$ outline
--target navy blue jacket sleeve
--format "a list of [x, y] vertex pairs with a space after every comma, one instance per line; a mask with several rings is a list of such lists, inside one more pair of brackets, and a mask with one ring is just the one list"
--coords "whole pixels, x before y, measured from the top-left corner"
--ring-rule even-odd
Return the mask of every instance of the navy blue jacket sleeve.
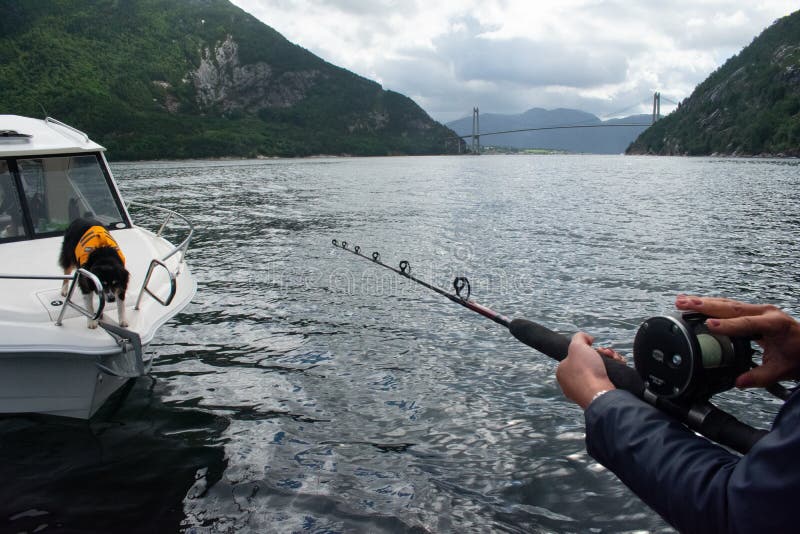
[[646, 503], [679, 531], [704, 533], [723, 532], [798, 532], [797, 511], [792, 509], [800, 502], [800, 393], [794, 393], [781, 409], [770, 432], [744, 456], [739, 456], [695, 434], [676, 421], [626, 391], [614, 390], [599, 397], [588, 406], [585, 413], [587, 449], [590, 455], [613, 472]]

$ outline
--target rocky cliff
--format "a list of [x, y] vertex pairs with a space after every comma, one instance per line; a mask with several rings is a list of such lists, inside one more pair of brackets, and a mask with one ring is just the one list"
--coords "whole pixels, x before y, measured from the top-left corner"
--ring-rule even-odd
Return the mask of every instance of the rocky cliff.
[[201, 53], [200, 65], [188, 73], [188, 78], [192, 81], [196, 94], [196, 102], [201, 109], [208, 110], [217, 109], [226, 112], [237, 110], [256, 112], [266, 108], [289, 108], [305, 98], [308, 91], [323, 75], [320, 69], [293, 71], [276, 74], [267, 62], [258, 62], [244, 66], [239, 59], [238, 46], [231, 35], [227, 35], [224, 41], [213, 47], [205, 47]]

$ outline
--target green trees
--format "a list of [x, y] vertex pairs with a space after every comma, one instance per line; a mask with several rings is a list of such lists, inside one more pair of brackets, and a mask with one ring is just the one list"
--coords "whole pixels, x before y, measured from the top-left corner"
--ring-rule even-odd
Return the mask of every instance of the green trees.
[[628, 153], [708, 155], [714, 153], [747, 155], [770, 154], [800, 155], [800, 44], [800, 11], [777, 21], [737, 55], [731, 58], [699, 85], [680, 108], [645, 131], [628, 149]]
[[[35, 2], [13, 0], [5, 2], [0, 24], [0, 113], [42, 116], [46, 113], [81, 129], [108, 148], [112, 158], [123, 159], [279, 156], [301, 156], [321, 153], [330, 154], [378, 155], [393, 153], [425, 154], [442, 152], [444, 138], [454, 134], [431, 119], [413, 102], [384, 91], [379, 85], [326, 62], [294, 44], [226, 0], [183, 1], [165, 0], [42, 0]], [[276, 95], [289, 94], [291, 101], [253, 105], [241, 92], [265, 91], [263, 85], [248, 85], [230, 72], [232, 65], [218, 65], [215, 50], [230, 37], [236, 43], [240, 72], [259, 67]], [[227, 99], [206, 105], [199, 100], [192, 73], [196, 73], [204, 58], [219, 69], [219, 76], [227, 76]]]

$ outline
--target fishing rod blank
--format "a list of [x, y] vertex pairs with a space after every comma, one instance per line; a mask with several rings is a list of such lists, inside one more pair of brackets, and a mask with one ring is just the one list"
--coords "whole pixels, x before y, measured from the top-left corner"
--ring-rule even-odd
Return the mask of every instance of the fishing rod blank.
[[[676, 418], [693, 430], [716, 442], [744, 454], [768, 432], [745, 424], [729, 414], [719, 409], [705, 399], [695, 402], [676, 402], [668, 398], [656, 395], [649, 391], [637, 370], [619, 361], [602, 357], [609, 378], [616, 388], [625, 390]], [[518, 318], [512, 319], [470, 299], [470, 284], [466, 277], [455, 277], [453, 284], [455, 295], [412, 276], [409, 262], [403, 259], [397, 269], [381, 262], [379, 252], [373, 252], [370, 257], [363, 255], [359, 246], [355, 246], [351, 249], [346, 241], [339, 242], [333, 238], [334, 246], [388, 269], [449, 299], [453, 302], [469, 309], [507, 328], [516, 339], [555, 360], [561, 361], [567, 356], [570, 338], [533, 321]]]
[[[563, 360], [567, 355], [570, 339], [542, 325], [526, 319], [510, 319], [506, 316], [476, 302], [470, 299], [470, 284], [466, 277], [455, 277], [453, 284], [455, 295], [411, 275], [410, 264], [405, 260], [401, 261], [398, 269], [381, 262], [379, 253], [374, 251], [370, 257], [363, 255], [359, 246], [355, 246], [351, 249], [346, 241], [339, 242], [334, 238], [331, 243], [336, 247], [373, 262], [423, 286], [443, 296], [456, 303], [480, 314], [509, 329], [510, 333], [521, 342], [558, 361]], [[603, 358], [608, 374], [615, 386], [630, 391], [639, 397], [643, 396], [644, 384], [635, 370], [620, 362], [607, 358]]]
[[370, 258], [360, 253], [361, 249], [357, 245], [350, 249], [346, 241], [339, 242], [333, 238], [332, 244], [337, 247], [369, 260], [425, 287], [449, 299], [454, 302], [482, 315], [499, 324], [508, 327], [510, 322], [507, 317], [469, 299], [471, 289], [468, 279], [464, 277], [455, 277], [453, 284], [455, 295], [445, 291], [413, 276], [409, 262], [404, 260], [399, 263], [399, 270], [380, 261], [380, 254], [374, 251]]

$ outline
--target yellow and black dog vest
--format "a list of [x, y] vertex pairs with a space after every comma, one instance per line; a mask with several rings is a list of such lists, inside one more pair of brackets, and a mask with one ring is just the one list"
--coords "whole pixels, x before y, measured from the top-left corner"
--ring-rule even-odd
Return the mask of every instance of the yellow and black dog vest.
[[75, 249], [75, 254], [79, 266], [83, 266], [88, 260], [89, 255], [95, 250], [102, 247], [109, 247], [115, 249], [124, 266], [125, 262], [125, 258], [117, 243], [103, 226], [92, 226], [84, 233]]

